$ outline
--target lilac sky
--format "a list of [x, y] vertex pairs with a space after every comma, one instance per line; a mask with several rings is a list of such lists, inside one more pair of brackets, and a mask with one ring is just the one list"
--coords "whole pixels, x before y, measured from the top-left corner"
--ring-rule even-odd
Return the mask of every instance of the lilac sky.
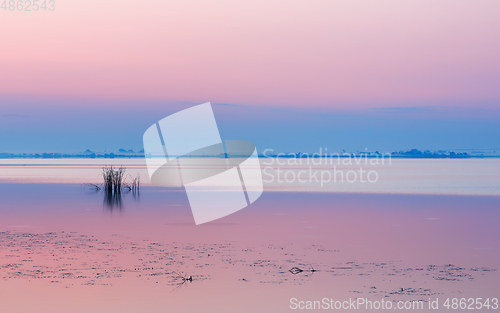
[[332, 150], [353, 149], [387, 150], [416, 148], [425, 149], [500, 148], [500, 34], [500, 1], [439, 1], [352, 1], [281, 1], [116, 1], [56, 1], [56, 11], [20, 12], [0, 11], [1, 46], [0, 53], [0, 151], [25, 152], [131, 149], [140, 149], [142, 134], [151, 124], [177, 110], [208, 101], [213, 103], [221, 134], [227, 139], [248, 139], [262, 146], [280, 151], [314, 151], [325, 146]]

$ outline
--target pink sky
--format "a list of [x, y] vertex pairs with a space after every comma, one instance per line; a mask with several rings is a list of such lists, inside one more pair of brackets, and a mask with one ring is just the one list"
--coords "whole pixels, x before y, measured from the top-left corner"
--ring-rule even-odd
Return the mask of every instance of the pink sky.
[[55, 12], [0, 12], [0, 28], [2, 32], [0, 55], [0, 95], [62, 96], [71, 98], [186, 101], [305, 107], [354, 108], [428, 105], [441, 102], [445, 105], [465, 103], [469, 106], [492, 108], [500, 99], [500, 18], [500, 1], [351, 1], [284, 1], [124, 1], [71, 0], [57, 1]]

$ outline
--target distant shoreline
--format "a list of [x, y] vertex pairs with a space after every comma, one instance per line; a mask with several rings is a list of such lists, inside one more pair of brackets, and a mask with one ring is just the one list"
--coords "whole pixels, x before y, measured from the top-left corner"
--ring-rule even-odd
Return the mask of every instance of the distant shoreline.
[[[107, 156], [98, 156], [92, 157], [77, 155], [71, 155], [73, 156], [50, 157], [36, 157], [14, 156], [0, 156], [0, 160], [3, 159], [42, 159], [46, 160], [51, 159], [133, 159], [144, 158], [144, 155], [133, 155], [127, 156], [123, 155]], [[416, 156], [394, 155], [389, 156], [385, 156], [386, 159], [421, 159], [485, 159], [500, 158], [500, 156], [477, 156], [473, 155], [461, 156], [452, 156], [448, 155], [440, 156]], [[329, 159], [342, 158], [340, 159], [354, 158], [358, 159], [363, 158], [374, 159], [381, 158], [380, 156], [366, 155], [361, 154], [357, 155], [324, 156], [318, 156], [314, 157], [310, 156], [302, 156], [298, 157], [270, 155], [271, 156], [258, 155], [259, 159], [273, 158], [292, 159], [296, 158], [303, 159]], [[200, 155], [198, 156], [192, 155], [190, 156], [179, 156], [179, 158], [225, 158], [220, 156]], [[247, 156], [230, 155], [229, 157], [239, 158]]]
[[[500, 155], [485, 155], [481, 152], [475, 152], [470, 153], [438, 150], [432, 152], [428, 150], [422, 151], [415, 149], [407, 151], [398, 151], [381, 153], [377, 151], [373, 152], [366, 151], [362, 152], [358, 151], [354, 153], [350, 152], [334, 153], [322, 153], [321, 148], [319, 153], [312, 153], [292, 152], [267, 154], [268, 149], [258, 156], [260, 158], [286, 158], [290, 159], [341, 158], [353, 158], [357, 159], [364, 158], [389, 158], [424, 159], [456, 159], [479, 158], [499, 158]], [[164, 158], [164, 155], [153, 155], [149, 154], [145, 155], [142, 150], [138, 152], [128, 151], [122, 149], [117, 153], [96, 153], [89, 150], [83, 152], [71, 154], [72, 153], [21, 153], [0, 153], [0, 159], [97, 159], [122, 159], [159, 157]], [[239, 158], [247, 158], [249, 155], [242, 155], [221, 153], [216, 155], [193, 155], [189, 154], [181, 155], [171, 155], [171, 157], [188, 158], [224, 158], [228, 157]]]

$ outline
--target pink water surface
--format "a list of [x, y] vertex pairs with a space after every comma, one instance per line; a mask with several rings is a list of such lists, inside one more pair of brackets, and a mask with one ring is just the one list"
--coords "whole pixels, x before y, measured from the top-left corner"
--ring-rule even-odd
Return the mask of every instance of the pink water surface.
[[[498, 197], [482, 196], [398, 195], [310, 193], [266, 193], [252, 206], [217, 221], [195, 227], [184, 190], [144, 187], [139, 195], [123, 194], [121, 206], [110, 207], [105, 201], [102, 193], [84, 189], [73, 184], [3, 184], [0, 190], [1, 201], [0, 307], [3, 312], [290, 312], [290, 299], [319, 300], [326, 297], [341, 300], [363, 297], [373, 300], [444, 300], [449, 297], [499, 297], [498, 270], [500, 266], [498, 216]], [[174, 271], [194, 278], [178, 286]], [[294, 275], [288, 270], [298, 267], [304, 271]], [[35, 275], [32, 269], [44, 269], [44, 273]]]

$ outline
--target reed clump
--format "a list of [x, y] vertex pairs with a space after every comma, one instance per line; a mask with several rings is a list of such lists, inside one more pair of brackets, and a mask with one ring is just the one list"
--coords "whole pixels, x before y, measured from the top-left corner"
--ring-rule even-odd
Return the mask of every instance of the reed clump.
[[140, 177], [139, 175], [135, 177], [130, 176], [131, 178], [132, 182], [129, 186], [128, 183], [126, 186], [129, 190], [134, 191], [138, 191], [140, 187]]
[[106, 193], [120, 193], [122, 188], [125, 184], [124, 174], [126, 169], [124, 167], [120, 167], [117, 169], [113, 168], [113, 166], [105, 166], [102, 173], [103, 179], [103, 188]]
[[138, 175], [135, 177], [130, 176], [131, 182], [129, 185], [126, 181], [125, 175], [126, 169], [125, 167], [114, 168], [113, 166], [105, 166], [102, 169], [103, 184], [98, 184], [88, 183], [84, 184], [87, 188], [96, 190], [98, 191], [102, 189], [104, 190], [106, 194], [120, 194], [123, 189], [134, 192], [138, 192], [140, 188], [140, 176]]

